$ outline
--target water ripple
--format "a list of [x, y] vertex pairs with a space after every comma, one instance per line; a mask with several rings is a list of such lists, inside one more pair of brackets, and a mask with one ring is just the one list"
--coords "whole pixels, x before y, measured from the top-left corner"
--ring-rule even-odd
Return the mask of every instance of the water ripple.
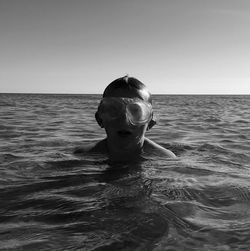
[[96, 124], [94, 115], [101, 95], [59, 95], [1, 94], [0, 103], [1, 108], [0, 119], [0, 250], [177, 250], [249, 250], [250, 216], [249, 210], [250, 196], [250, 166], [249, 147], [250, 100], [249, 96], [154, 96], [154, 112], [157, 116], [158, 124], [147, 133], [148, 137], [176, 153], [178, 158], [174, 160], [146, 156], [143, 162], [131, 164], [116, 164], [108, 162], [105, 156], [94, 154], [75, 157], [72, 153], [74, 148], [93, 140], [97, 141], [105, 136], [105, 132]]

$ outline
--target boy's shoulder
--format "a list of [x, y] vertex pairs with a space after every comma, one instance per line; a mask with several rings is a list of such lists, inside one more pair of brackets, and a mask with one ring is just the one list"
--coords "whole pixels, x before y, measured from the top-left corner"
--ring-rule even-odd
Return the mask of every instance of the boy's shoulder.
[[[165, 148], [151, 140], [147, 138], [145, 138], [144, 143], [144, 148], [143, 146], [144, 153], [151, 155], [153, 154], [154, 155], [172, 158], [175, 158], [176, 156], [173, 152]], [[106, 139], [104, 139], [102, 140], [84, 144], [74, 149], [74, 154], [81, 154], [89, 152], [90, 153], [101, 153], [105, 154], [108, 152], [107, 147]]]
[[168, 157], [173, 158], [177, 157], [176, 156], [173, 152], [165, 148], [151, 140], [147, 138], [145, 138], [144, 145], [144, 152], [149, 154], [153, 154], [155, 155]]
[[106, 145], [106, 141], [104, 138], [103, 140], [95, 142], [87, 143], [85, 145], [81, 145], [81, 146], [75, 148], [74, 150], [74, 154], [79, 154], [83, 153], [90, 152], [96, 153], [94, 152], [102, 153], [106, 153], [107, 151]]

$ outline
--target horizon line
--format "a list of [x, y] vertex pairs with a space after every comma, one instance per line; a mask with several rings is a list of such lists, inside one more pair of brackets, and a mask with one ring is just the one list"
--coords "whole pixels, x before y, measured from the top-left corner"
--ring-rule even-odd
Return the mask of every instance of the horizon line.
[[[175, 96], [179, 95], [180, 96], [191, 95], [196, 96], [194, 95], [213, 96], [219, 96], [223, 95], [236, 96], [249, 96], [250, 94], [250, 93], [245, 94], [239, 93], [201, 93], [151, 93], [151, 95], [157, 95], [155, 96], [166, 95], [171, 95]], [[43, 92], [0, 92], [0, 94], [19, 94], [38, 95], [102, 95], [102, 93], [60, 93], [54, 92], [56, 93], [48, 92], [49, 93]]]

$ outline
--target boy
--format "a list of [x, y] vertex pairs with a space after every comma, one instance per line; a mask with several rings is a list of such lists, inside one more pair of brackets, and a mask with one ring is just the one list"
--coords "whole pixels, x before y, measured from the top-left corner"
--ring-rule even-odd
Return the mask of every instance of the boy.
[[105, 154], [113, 161], [129, 161], [139, 159], [144, 155], [155, 155], [175, 158], [175, 154], [145, 137], [146, 131], [152, 128], [156, 123], [153, 119], [152, 99], [150, 94], [145, 85], [135, 78], [126, 76], [115, 80], [108, 85], [104, 91], [103, 98], [100, 103], [97, 111], [95, 115], [96, 120], [100, 127], [105, 129], [107, 136], [106, 138], [98, 142], [76, 149], [74, 153], [92, 152]]

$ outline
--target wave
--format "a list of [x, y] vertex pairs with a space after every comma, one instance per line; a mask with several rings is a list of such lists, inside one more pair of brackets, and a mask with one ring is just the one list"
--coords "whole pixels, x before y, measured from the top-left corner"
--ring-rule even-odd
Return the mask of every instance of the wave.
[[15, 161], [19, 159], [22, 159], [23, 157], [24, 156], [20, 156], [16, 154], [7, 153], [5, 154], [0, 155], [0, 162], [10, 162]]

